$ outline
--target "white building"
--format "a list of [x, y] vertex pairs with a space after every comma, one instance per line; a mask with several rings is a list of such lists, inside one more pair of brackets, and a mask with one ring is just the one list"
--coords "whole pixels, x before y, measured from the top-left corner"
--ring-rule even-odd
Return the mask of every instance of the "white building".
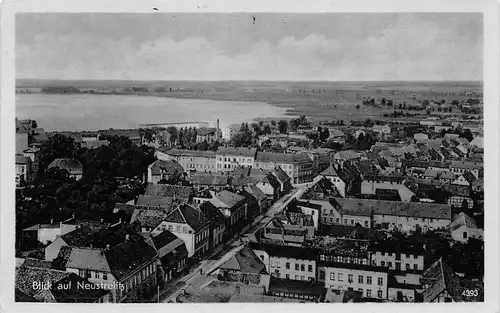
[[473, 238], [482, 239], [483, 237], [483, 230], [478, 228], [474, 220], [463, 212], [456, 216], [453, 220], [450, 225], [450, 229], [453, 240], [463, 242], [468, 242], [469, 238]]

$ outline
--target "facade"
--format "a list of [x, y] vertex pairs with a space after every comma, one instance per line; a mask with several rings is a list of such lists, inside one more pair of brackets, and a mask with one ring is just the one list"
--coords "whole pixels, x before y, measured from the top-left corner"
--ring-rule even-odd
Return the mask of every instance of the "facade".
[[328, 168], [330, 165], [332, 150], [323, 148], [317, 148], [319, 149], [307, 150], [301, 152], [307, 154], [313, 163], [314, 176]]
[[399, 197], [402, 202], [411, 202], [412, 197], [416, 194], [403, 184], [404, 178], [402, 177], [378, 176], [371, 176], [365, 177], [361, 183], [361, 194], [366, 195], [378, 195], [377, 190], [393, 190]]
[[485, 165], [478, 163], [467, 162], [457, 161], [453, 161], [450, 166], [450, 171], [456, 175], [460, 175], [463, 174], [468, 171], [469, 172], [473, 174], [476, 178], [477, 179], [482, 177], [484, 173], [483, 172], [483, 166]]
[[338, 174], [338, 171], [333, 167], [335, 166], [331, 165], [326, 169], [319, 174], [332, 182], [335, 186], [339, 192], [342, 197], [346, 197], [346, 187], [347, 185]]
[[271, 274], [272, 277], [283, 279], [306, 281], [312, 281], [316, 280], [316, 267], [317, 253], [313, 250], [303, 248], [287, 246], [278, 246], [266, 244], [256, 244], [251, 246], [256, 255], [260, 258], [265, 265], [267, 272]]
[[371, 265], [381, 267], [385, 267], [391, 270], [402, 271], [424, 271], [424, 257], [422, 253], [404, 253], [392, 251], [391, 252], [383, 251], [373, 251], [371, 255]]
[[311, 181], [313, 177], [313, 161], [304, 153], [291, 154], [285, 153], [263, 152], [259, 152], [255, 160], [255, 168], [266, 170], [272, 170], [279, 166], [291, 179], [293, 184], [299, 184]]
[[210, 203], [217, 208], [218, 208], [226, 220], [226, 230], [229, 236], [233, 236], [239, 233], [243, 228], [246, 224], [248, 216], [248, 202], [246, 198], [238, 194], [225, 190], [217, 193], [214, 193]]
[[171, 179], [181, 178], [183, 176], [184, 170], [182, 166], [175, 161], [171, 161], [157, 160], [148, 166], [148, 183], [157, 184], [159, 182], [164, 180], [167, 181]]
[[238, 167], [254, 167], [255, 157], [256, 157], [257, 149], [255, 148], [250, 148], [242, 147], [238, 148], [228, 147], [219, 147], [216, 153], [216, 170], [225, 172], [233, 170]]
[[475, 221], [469, 216], [462, 212], [456, 216], [453, 220], [450, 225], [450, 230], [453, 240], [465, 243], [471, 238], [482, 239], [483, 237], [483, 230], [478, 228]]
[[388, 295], [388, 270], [384, 268], [372, 266], [356, 264], [336, 263], [326, 263], [321, 265], [325, 270], [325, 287], [332, 289], [351, 290], [361, 292], [364, 297], [370, 298], [387, 299]]
[[33, 177], [33, 171], [32, 173], [33, 165], [33, 164], [30, 158], [26, 157], [23, 155], [16, 155], [16, 160], [15, 158], [16, 164], [16, 175], [15, 177], [16, 187], [20, 187], [27, 183], [31, 181]]

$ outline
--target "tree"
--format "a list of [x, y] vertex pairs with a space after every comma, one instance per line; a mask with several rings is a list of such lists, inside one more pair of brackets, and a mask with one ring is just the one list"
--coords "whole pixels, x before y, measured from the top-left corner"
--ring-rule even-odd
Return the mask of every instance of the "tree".
[[276, 121], [275, 120], [271, 120], [271, 124], [272, 126], [276, 126]]
[[358, 109], [360, 109], [360, 105], [358, 103], [356, 106], [356, 109], [360, 110]]
[[288, 122], [284, 120], [280, 120], [278, 123], [278, 126], [279, 132], [284, 134], [288, 132]]
[[388, 106], [392, 107], [393, 105], [393, 100], [388, 100], [387, 102], [387, 106]]
[[57, 158], [73, 158], [74, 152], [79, 148], [79, 144], [75, 143], [74, 139], [60, 134], [56, 134], [48, 139], [48, 140], [43, 142], [40, 148], [40, 169], [41, 171], [45, 170], [52, 161]]
[[327, 127], [326, 127], [322, 128], [322, 129], [319, 134], [319, 138], [320, 142], [325, 142], [329, 137], [330, 136], [329, 131]]
[[381, 103], [381, 105], [386, 105], [386, 99], [384, 98], [382, 98]]
[[470, 130], [471, 129], [464, 129], [462, 133], [458, 136], [466, 139], [469, 141], [470, 143], [474, 138]]
[[237, 133], [236, 133], [231, 140], [231, 143], [235, 145], [237, 147], [247, 147], [251, 145], [252, 143], [252, 138], [251, 134], [247, 131], [241, 131]]
[[171, 137], [170, 138], [171, 142], [175, 143], [178, 138], [179, 133], [176, 127], [172, 126], [170, 126], [167, 128], [167, 132], [170, 133]]

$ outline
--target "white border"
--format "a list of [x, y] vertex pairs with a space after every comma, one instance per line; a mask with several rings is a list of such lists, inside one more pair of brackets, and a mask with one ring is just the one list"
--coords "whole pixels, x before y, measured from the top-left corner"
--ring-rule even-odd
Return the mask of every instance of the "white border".
[[[282, 311], [317, 310], [341, 310], [341, 312], [373, 312], [377, 311], [392, 312], [419, 312], [423, 310], [439, 312], [443, 310], [457, 312], [499, 312], [499, 234], [498, 230], [499, 214], [499, 148], [499, 65], [499, 5], [493, 0], [423, 0], [419, 1], [361, 0], [334, 1], [316, 0], [198, 0], [141, 0], [89, 0], [83, 1], [61, 0], [46, 1], [32, 0], [2, 2], [1, 21], [1, 70], [0, 141], [1, 145], [0, 164], [0, 199], [1, 203], [0, 214], [1, 237], [0, 246], [0, 308], [8, 312], [14, 312], [32, 310], [50, 310], [54, 312], [84, 312], [92, 310], [101, 312], [115, 310], [130, 312], [141, 308], [158, 311], [171, 310], [195, 310], [199, 312], [210, 312], [214, 310], [222, 312], [232, 312], [236, 310], [242, 313], [264, 310]], [[337, 304], [333, 309], [331, 304], [305, 304], [301, 306], [290, 304], [218, 304], [190, 305], [184, 304], [153, 305], [115, 304], [104, 305], [22, 304], [14, 303], [14, 217], [14, 155], [15, 77], [14, 54], [14, 12], [115, 12], [154, 13], [153, 7], [159, 8], [158, 14], [169, 12], [256, 12], [318, 13], [331, 12], [363, 12], [367, 13], [386, 12], [484, 12], [484, 51], [485, 153], [485, 205], [486, 209], [485, 232], [486, 241], [485, 246], [486, 271], [485, 276], [485, 302], [480, 304], [354, 304]]]

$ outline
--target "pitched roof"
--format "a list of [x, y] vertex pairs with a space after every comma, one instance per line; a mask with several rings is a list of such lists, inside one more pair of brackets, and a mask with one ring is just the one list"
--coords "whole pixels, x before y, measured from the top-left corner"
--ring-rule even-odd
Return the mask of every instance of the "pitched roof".
[[184, 200], [191, 198], [194, 192], [191, 186], [186, 186], [175, 185], [161, 184], [151, 184], [151, 183], [147, 185], [145, 194], [150, 196], [169, 197], [176, 198]]
[[484, 294], [483, 290], [479, 290], [478, 295], [477, 296], [464, 294], [464, 290], [470, 289], [484, 289], [484, 285], [467, 281], [461, 279], [455, 274], [450, 266], [443, 262], [442, 258], [440, 258], [435, 262], [424, 272], [422, 280], [424, 281], [424, 285], [429, 285], [424, 289], [423, 296], [424, 302], [431, 302], [437, 298], [441, 294], [445, 291], [448, 293], [455, 302], [481, 302], [481, 298], [484, 298]]
[[65, 267], [67, 268], [86, 269], [103, 272], [110, 272], [110, 268], [106, 259], [105, 255], [102, 250], [98, 249], [83, 248], [79, 248], [73, 247], [67, 259]]
[[235, 207], [243, 201], [246, 199], [242, 196], [232, 192], [225, 190], [223, 190], [219, 192], [214, 194], [212, 200], [211, 198], [210, 202], [219, 208], [226, 208], [231, 209]]
[[240, 147], [236, 148], [232, 147], [219, 147], [216, 153], [218, 155], [225, 155], [251, 157], [255, 157], [257, 150], [256, 148], [252, 148]]
[[22, 155], [16, 155], [15, 158], [16, 164], [26, 164], [30, 162], [31, 160], [31, 159]]
[[330, 164], [330, 166], [322, 172], [321, 171], [320, 175], [327, 176], [338, 177], [338, 174], [336, 170], [333, 165]]
[[345, 151], [340, 151], [335, 154], [334, 157], [336, 159], [342, 159], [346, 160], [355, 159], [359, 158], [359, 154], [352, 150], [343, 150]]
[[372, 214], [397, 216], [418, 217], [424, 218], [443, 219], [451, 220], [451, 207], [447, 204], [424, 203], [416, 202], [406, 202], [388, 201], [380, 200], [344, 198], [331, 198], [330, 201], [335, 208], [341, 208], [340, 210], [342, 215], [348, 215], [369, 216]]
[[233, 256], [227, 261], [222, 264], [220, 268], [225, 269], [235, 270], [239, 271], [243, 273], [262, 274], [266, 272], [266, 268], [264, 264], [260, 259], [254, 252], [254, 251], [247, 246], [245, 246], [240, 250]]
[[90, 285], [90, 286], [94, 285], [87, 280], [73, 273], [53, 284], [51, 291], [54, 298], [57, 303], [88, 303], [97, 302], [101, 298], [110, 292], [109, 290], [97, 288], [81, 288], [78, 284]]
[[[19, 297], [26, 299], [26, 294], [31, 301], [33, 298], [41, 302], [95, 302], [110, 291], [100, 289], [96, 290], [95, 289], [77, 288], [77, 282], [91, 283], [89, 281], [73, 273], [58, 270], [26, 267], [16, 269], [15, 289], [22, 293], [16, 292], [16, 298]], [[64, 294], [56, 288], [61, 284], [69, 282], [71, 280], [74, 288], [70, 289]], [[52, 288], [48, 289], [43, 289], [33, 288], [34, 282], [48, 282], [52, 283]]]
[[196, 185], [222, 186], [228, 185], [230, 181], [230, 177], [226, 175], [222, 175], [217, 173], [197, 173], [190, 175], [189, 180], [191, 184]]
[[266, 199], [267, 197], [265, 193], [257, 187], [254, 185], [250, 185], [245, 188], [245, 190], [257, 199], [257, 201], [262, 201]]
[[291, 179], [281, 167], [277, 166], [271, 172], [271, 174], [275, 176], [280, 182], [285, 183], [291, 180]]
[[471, 184], [476, 180], [476, 178], [471, 172], [467, 171], [461, 175]]
[[466, 226], [468, 228], [476, 229], [478, 228], [476, 222], [470, 217], [466, 214], [462, 212], [457, 215], [454, 218], [450, 225], [450, 228], [452, 231], [462, 227], [462, 226]]
[[56, 158], [49, 164], [48, 168], [56, 168], [63, 169], [67, 170], [70, 174], [82, 174], [83, 170], [83, 166], [82, 165], [78, 160], [69, 158]]
[[173, 203], [173, 198], [169, 197], [163, 197], [148, 195], [139, 195], [136, 205], [137, 206], [159, 207], [169, 208], [172, 207]]
[[204, 136], [211, 135], [213, 134], [214, 136], [217, 130], [216, 128], [199, 128], [196, 130], [197, 136]]
[[107, 140], [97, 140], [93, 141], [86, 141], [81, 143], [81, 147], [83, 147], [88, 149], [92, 149], [97, 148], [103, 146], [109, 146], [109, 141]]
[[31, 258], [26, 258], [23, 263], [22, 266], [26, 267], [41, 268], [50, 269], [52, 266], [52, 262], [50, 261], [42, 260]]
[[483, 164], [477, 163], [466, 162], [458, 161], [452, 161], [450, 167], [453, 168], [465, 169], [468, 170], [479, 169], [483, 168]]
[[181, 204], [176, 208], [172, 211], [169, 214], [165, 219], [165, 221], [178, 223], [185, 224], [189, 225], [195, 232], [203, 228], [211, 222], [205, 217], [202, 211], [191, 206], [186, 204]]
[[282, 246], [258, 243], [250, 242], [249, 247], [255, 251], [256, 250], [264, 251], [271, 256], [281, 257], [286, 258], [292, 258], [302, 260], [313, 260], [313, 261], [317, 260], [318, 254], [316, 250], [308, 248], [297, 247], [291, 246]]
[[307, 163], [312, 162], [310, 158], [304, 153], [291, 154], [289, 153], [267, 152], [258, 152], [255, 161], [258, 162], [262, 162], [285, 163]]
[[166, 218], [170, 211], [169, 209], [163, 209], [159, 208], [155, 209], [149, 208], [151, 209], [141, 209], [139, 208], [134, 210], [131, 218], [130, 223], [134, 223], [136, 222], [142, 227], [146, 227], [155, 228], [161, 223], [164, 218]]
[[170, 175], [182, 174], [184, 171], [183, 167], [177, 162], [173, 160], [166, 161], [164, 160], [157, 160], [148, 166], [151, 171], [152, 175], [159, 175], [163, 173]]

